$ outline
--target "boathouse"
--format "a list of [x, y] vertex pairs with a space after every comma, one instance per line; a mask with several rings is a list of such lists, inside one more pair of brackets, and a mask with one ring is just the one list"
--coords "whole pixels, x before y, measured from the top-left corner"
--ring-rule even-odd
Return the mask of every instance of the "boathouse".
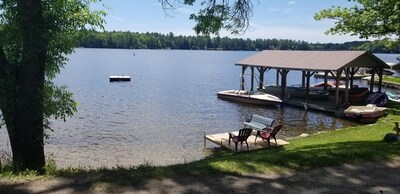
[[[243, 76], [248, 68], [251, 70], [251, 90], [254, 89], [255, 70], [258, 71], [259, 78], [258, 83], [260, 84], [257, 88], [263, 88], [265, 72], [271, 70], [276, 70], [276, 83], [281, 89], [278, 95], [284, 103], [300, 106], [308, 108], [337, 113], [343, 106], [348, 105], [349, 99], [349, 88], [353, 88], [353, 83], [354, 77], [357, 72], [361, 68], [370, 70], [371, 83], [368, 90], [373, 91], [373, 83], [376, 75], [378, 78], [378, 92], [381, 92], [383, 70], [391, 67], [370, 52], [362, 51], [293, 51], [271, 50], [264, 50], [242, 60], [235, 64], [242, 67], [242, 74]], [[332, 100], [325, 102], [313, 102], [309, 99], [310, 83], [310, 77], [319, 72], [324, 72], [324, 89], [326, 90], [329, 75], [334, 77], [336, 85]], [[301, 100], [291, 100], [289, 95], [285, 95], [285, 91], [287, 80], [287, 76], [290, 71], [301, 71], [302, 75], [301, 85], [305, 88], [305, 98]], [[339, 95], [339, 86], [341, 75], [344, 75], [345, 89], [341, 92], [345, 94]], [[241, 90], [245, 90], [245, 78], [242, 76], [241, 83]]]

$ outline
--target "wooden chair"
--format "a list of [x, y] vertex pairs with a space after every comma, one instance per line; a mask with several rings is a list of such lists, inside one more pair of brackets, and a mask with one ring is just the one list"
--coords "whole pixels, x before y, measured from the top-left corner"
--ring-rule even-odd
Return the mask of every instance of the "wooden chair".
[[244, 128], [239, 130], [239, 134], [238, 135], [232, 134], [234, 133], [229, 133], [229, 140], [228, 145], [230, 145], [231, 139], [235, 144], [235, 151], [237, 151], [237, 148], [239, 141], [241, 144], [242, 147], [242, 143], [245, 142], [247, 146], [248, 151], [249, 149], [249, 148], [247, 140], [250, 135], [252, 131], [252, 129], [250, 128]]
[[255, 138], [255, 143], [256, 141], [258, 136], [262, 138], [263, 140], [267, 140], [268, 142], [268, 146], [270, 146], [270, 139], [271, 137], [274, 138], [276, 145], [277, 145], [276, 135], [280, 130], [283, 126], [284, 125], [278, 125], [273, 128], [266, 128], [262, 130], [257, 131], [257, 134]]

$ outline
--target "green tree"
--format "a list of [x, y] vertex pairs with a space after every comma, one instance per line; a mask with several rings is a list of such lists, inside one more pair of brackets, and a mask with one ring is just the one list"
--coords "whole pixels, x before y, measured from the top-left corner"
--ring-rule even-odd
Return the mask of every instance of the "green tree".
[[65, 54], [71, 53], [77, 43], [76, 36], [76, 31], [102, 25], [104, 12], [100, 11], [91, 11], [89, 7], [91, 3], [98, 2], [95, 0], [0, 0], [0, 106], [3, 121], [8, 131], [13, 157], [13, 166], [15, 170], [23, 170], [27, 169], [42, 172], [45, 164], [44, 145], [45, 129], [49, 129], [49, 119], [52, 117], [65, 119], [66, 116], [72, 115], [76, 108], [75, 103], [72, 99], [72, 94], [63, 87], [57, 87], [51, 81], [64, 65], [66, 60]]
[[314, 15], [315, 20], [332, 19], [336, 20], [335, 25], [326, 32], [329, 34], [343, 34], [348, 33], [359, 36], [361, 38], [382, 38], [393, 39], [393, 41], [389, 41], [387, 45], [391, 46], [398, 45], [400, 36], [400, 1], [396, 0], [348, 0], [356, 2], [354, 6], [349, 8], [335, 7], [328, 9], [324, 9]]

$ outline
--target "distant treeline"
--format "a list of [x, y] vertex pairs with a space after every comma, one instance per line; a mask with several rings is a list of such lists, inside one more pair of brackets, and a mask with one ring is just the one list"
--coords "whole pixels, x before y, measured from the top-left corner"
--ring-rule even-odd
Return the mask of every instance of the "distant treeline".
[[388, 48], [383, 44], [378, 41], [358, 41], [342, 43], [309, 43], [304, 41], [300, 41], [284, 39], [249, 39], [222, 37], [196, 36], [176, 36], [172, 33], [167, 34], [155, 33], [119, 32], [121, 31], [104, 32], [90, 31], [85, 36], [80, 43], [80, 47], [93, 48], [111, 48], [134, 49], [182, 49], [205, 50], [243, 50], [247, 51], [262, 50], [368, 50], [375, 53], [400, 53], [400, 48]]

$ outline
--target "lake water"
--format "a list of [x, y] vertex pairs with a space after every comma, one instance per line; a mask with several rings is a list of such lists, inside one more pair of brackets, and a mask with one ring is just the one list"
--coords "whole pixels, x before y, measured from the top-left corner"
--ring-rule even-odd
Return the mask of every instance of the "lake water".
[[[241, 68], [233, 64], [256, 52], [219, 51], [144, 50], [76, 49], [75, 53], [69, 56], [69, 61], [55, 81], [58, 85], [66, 85], [74, 94], [74, 98], [79, 104], [77, 113], [66, 122], [54, 121], [52, 126], [54, 130], [45, 144], [46, 154], [62, 167], [73, 166], [109, 167], [122, 166], [133, 166], [145, 163], [156, 165], [163, 165], [187, 162], [204, 158], [208, 152], [203, 149], [203, 133], [222, 133], [240, 129], [244, 120], [255, 113], [275, 119], [285, 126], [277, 136], [284, 139], [297, 136], [303, 133], [314, 133], [324, 130], [332, 130], [357, 124], [319, 112], [309, 111], [291, 107], [262, 107], [228, 102], [218, 99], [216, 95], [218, 91], [230, 89], [239, 89]], [[110, 83], [108, 79], [109, 75], [128, 75], [132, 78], [131, 82]], [[9, 150], [7, 135], [5, 129], [0, 129], [0, 149]], [[288, 84], [297, 84], [301, 81], [299, 72], [290, 72]], [[266, 74], [267, 82], [273, 84], [275, 79], [275, 70]], [[321, 81], [313, 78], [314, 83]], [[208, 143], [209, 148], [214, 146]]]

